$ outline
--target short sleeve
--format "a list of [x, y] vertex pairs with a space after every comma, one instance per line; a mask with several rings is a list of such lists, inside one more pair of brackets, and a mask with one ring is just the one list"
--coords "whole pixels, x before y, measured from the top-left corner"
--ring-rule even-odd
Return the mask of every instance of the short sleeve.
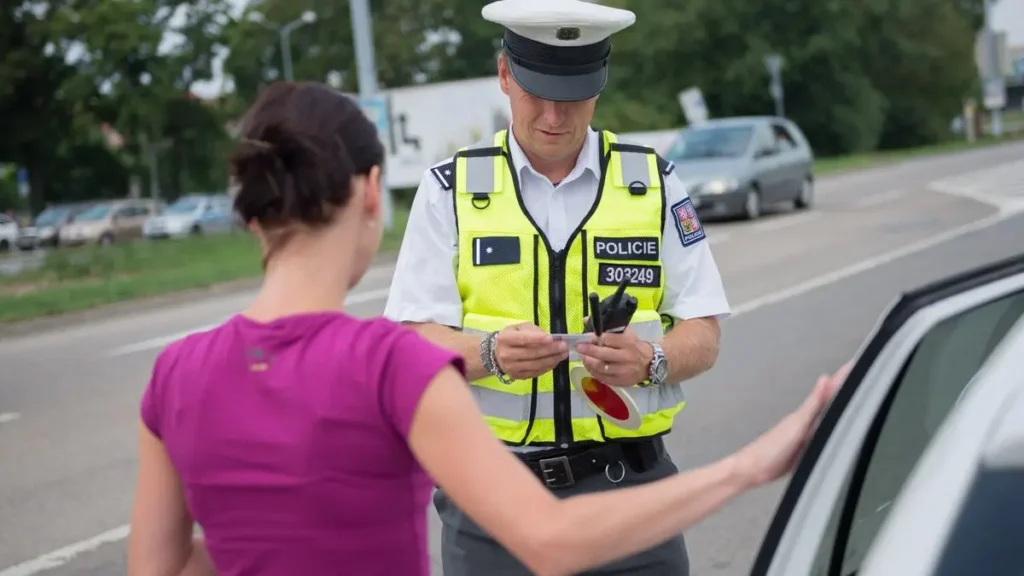
[[462, 303], [457, 286], [454, 266], [458, 248], [458, 239], [451, 191], [444, 188], [446, 180], [445, 168], [449, 162], [426, 171], [415, 194], [397, 261], [383, 316], [395, 322], [430, 322], [459, 328], [462, 324]]
[[730, 313], [730, 309], [719, 270], [712, 254], [707, 231], [698, 217], [684, 186], [673, 171], [665, 176], [666, 198], [665, 221], [663, 231], [663, 265], [665, 276], [665, 291], [660, 312], [681, 320], [705, 317], [727, 318]]
[[164, 408], [167, 357], [171, 348], [167, 348], [160, 353], [154, 363], [149, 382], [143, 393], [140, 405], [140, 415], [144, 424], [151, 433], [158, 438], [162, 438], [162, 416]]
[[437, 374], [447, 366], [452, 366], [465, 376], [465, 366], [463, 358], [458, 354], [434, 345], [411, 330], [400, 328], [398, 334], [392, 341], [388, 352], [383, 359], [385, 366], [380, 370], [381, 380], [379, 384], [380, 399], [383, 413], [390, 423], [403, 437], [407, 438], [414, 414], [425, 390]]

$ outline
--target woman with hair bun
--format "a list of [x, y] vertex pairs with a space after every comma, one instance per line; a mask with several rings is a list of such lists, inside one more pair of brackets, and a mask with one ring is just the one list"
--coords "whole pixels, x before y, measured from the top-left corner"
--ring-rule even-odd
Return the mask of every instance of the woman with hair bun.
[[[467, 388], [461, 358], [422, 339], [410, 329], [381, 318], [359, 319], [344, 312], [345, 296], [367, 271], [381, 240], [381, 167], [385, 156], [374, 127], [352, 100], [322, 85], [278, 82], [265, 90], [247, 114], [230, 173], [238, 187], [234, 207], [264, 248], [265, 278], [252, 304], [217, 328], [173, 342], [159, 354], [141, 404], [138, 474], [127, 563], [129, 575], [218, 574], [224, 576], [429, 575], [426, 512], [433, 482], [536, 575], [570, 575], [635, 553], [686, 529], [744, 491], [787, 474], [844, 374], [821, 378], [805, 402], [765, 435], [721, 461], [645, 486], [564, 499], [555, 498], [488, 430]], [[203, 539], [192, 539], [194, 522], [203, 528]]]

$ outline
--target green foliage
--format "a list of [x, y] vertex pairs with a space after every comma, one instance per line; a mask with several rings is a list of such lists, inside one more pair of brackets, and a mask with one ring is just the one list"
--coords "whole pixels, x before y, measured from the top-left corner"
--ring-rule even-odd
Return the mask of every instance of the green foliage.
[[[0, 162], [29, 168], [32, 188], [31, 206], [37, 211], [48, 202], [126, 195], [136, 181], [144, 195], [154, 179], [165, 199], [198, 190], [223, 190], [226, 186], [225, 160], [232, 140], [227, 130], [266, 84], [283, 77], [279, 28], [312, 9], [318, 21], [295, 28], [288, 39], [297, 80], [329, 81], [349, 93], [358, 90], [349, 4], [330, 0], [254, 0], [238, 15], [229, 0], [53, 0], [45, 4], [8, 2], [0, 5], [0, 121], [5, 137], [0, 143]], [[602, 0], [637, 12], [637, 24], [616, 36], [609, 83], [600, 100], [594, 125], [619, 131], [650, 130], [680, 125], [684, 121], [675, 95], [689, 86], [701, 87], [713, 116], [773, 113], [763, 56], [774, 51], [786, 58], [783, 74], [787, 115], [803, 127], [819, 156], [923, 145], [947, 140], [949, 120], [959, 112], [964, 99], [978, 92], [973, 40], [982, 20], [984, 0], [765, 0], [757, 3], [746, 0]], [[379, 81], [383, 88], [494, 75], [500, 28], [478, 17], [487, 0], [371, 0]], [[195, 82], [213, 79], [215, 58], [227, 51], [223, 66], [235, 90], [213, 101], [200, 101], [189, 91]], [[10, 204], [8, 184], [0, 184], [0, 195]], [[112, 132], [121, 135], [121, 143], [108, 139]], [[262, 24], [251, 19], [258, 11]]]

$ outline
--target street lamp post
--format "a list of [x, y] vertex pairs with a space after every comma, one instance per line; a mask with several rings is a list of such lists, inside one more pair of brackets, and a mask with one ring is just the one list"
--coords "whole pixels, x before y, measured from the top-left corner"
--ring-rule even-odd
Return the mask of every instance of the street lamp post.
[[294, 79], [290, 45], [290, 36], [293, 31], [304, 25], [314, 23], [317, 19], [316, 13], [312, 11], [305, 11], [299, 18], [283, 26], [278, 25], [267, 22], [261, 12], [251, 12], [248, 19], [278, 33], [280, 42], [282, 62], [282, 70], [285, 80], [290, 81]]
[[998, 137], [1002, 135], [1001, 109], [1005, 104], [1005, 89], [996, 40], [995, 32], [992, 27], [992, 10], [993, 0], [984, 0], [984, 30], [986, 46], [986, 52], [988, 63], [987, 69], [988, 75], [983, 79], [986, 106], [991, 111], [991, 135]]
[[[380, 97], [374, 50], [372, 28], [372, 18], [369, 5], [369, 0], [350, 0], [350, 13], [357, 67], [358, 82], [361, 101], [365, 104]], [[383, 173], [381, 177], [382, 197], [382, 218], [385, 229], [390, 230], [393, 225], [393, 199]], [[386, 115], [391, 111], [385, 111]]]
[[784, 117], [785, 113], [784, 108], [784, 95], [781, 77], [781, 71], [784, 64], [784, 60], [782, 56], [776, 53], [770, 53], [764, 57], [765, 65], [771, 77], [771, 82], [769, 88], [770, 93], [775, 103], [775, 115], [779, 117]]

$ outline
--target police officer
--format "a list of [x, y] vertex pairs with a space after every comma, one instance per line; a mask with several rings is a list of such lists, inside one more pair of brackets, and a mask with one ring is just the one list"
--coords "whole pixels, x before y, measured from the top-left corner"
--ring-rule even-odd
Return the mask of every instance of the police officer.
[[[578, 0], [500, 0], [483, 7], [483, 18], [504, 26], [497, 76], [512, 110], [511, 126], [426, 171], [414, 199], [385, 312], [387, 318], [413, 325], [424, 337], [463, 354], [475, 397], [492, 430], [559, 497], [643, 484], [677, 473], [662, 441], [684, 403], [680, 383], [709, 369], [717, 359], [720, 320], [730, 311], [704, 229], [672, 165], [647, 147], [621, 142], [615, 134], [590, 128], [596, 101], [607, 80], [612, 34], [633, 24], [634, 13]], [[442, 559], [445, 576], [524, 575], [529, 572], [438, 491], [433, 500], [443, 523]], [[587, 294], [610, 295], [625, 278], [639, 305], [629, 329], [573, 348], [550, 335], [581, 333], [589, 313]], [[643, 416], [639, 429], [623, 429], [597, 415], [570, 386], [569, 369], [581, 362], [591, 373], [610, 385], [628, 387]], [[594, 574], [689, 574], [686, 547], [681, 536]]]

